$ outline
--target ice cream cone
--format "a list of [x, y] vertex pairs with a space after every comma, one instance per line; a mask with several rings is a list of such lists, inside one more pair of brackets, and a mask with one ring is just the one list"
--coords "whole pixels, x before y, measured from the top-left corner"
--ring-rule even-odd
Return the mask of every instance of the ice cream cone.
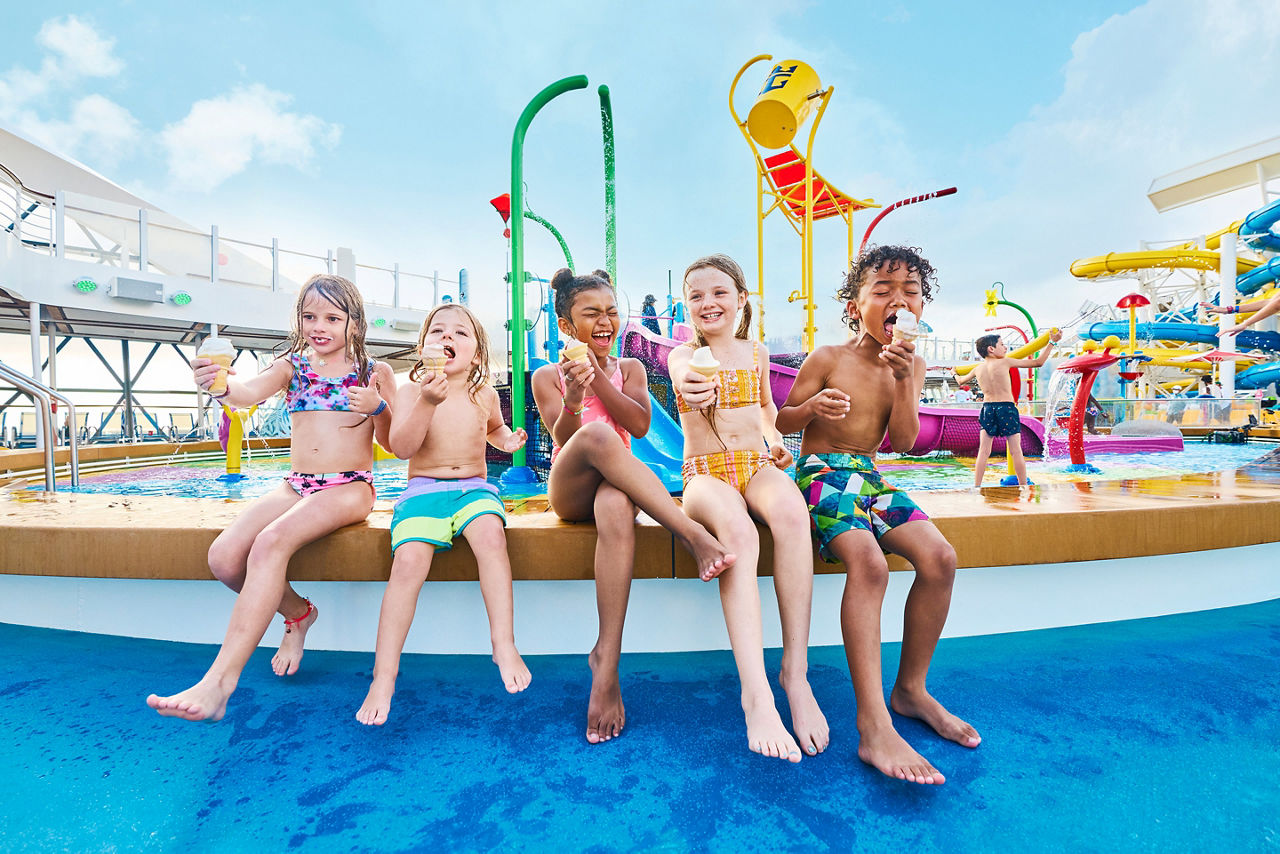
[[720, 363], [715, 357], [710, 347], [699, 347], [695, 352], [689, 363], [690, 368], [705, 377], [714, 377], [720, 370]]
[[921, 331], [916, 316], [907, 309], [901, 308], [896, 311], [896, 320], [893, 326], [893, 342], [914, 342], [919, 336]]
[[443, 347], [444, 346], [429, 344], [422, 347], [421, 356], [424, 367], [429, 371], [443, 371], [447, 362], [447, 355]]
[[586, 364], [588, 360], [589, 347], [586, 343], [575, 341], [565, 346], [563, 353], [564, 358], [569, 361], [578, 362]]
[[225, 393], [227, 388], [228, 371], [234, 359], [235, 353], [234, 346], [227, 340], [212, 336], [204, 340], [197, 351], [197, 357], [205, 358], [218, 365], [220, 369], [214, 381], [207, 390], [210, 395], [219, 396]]

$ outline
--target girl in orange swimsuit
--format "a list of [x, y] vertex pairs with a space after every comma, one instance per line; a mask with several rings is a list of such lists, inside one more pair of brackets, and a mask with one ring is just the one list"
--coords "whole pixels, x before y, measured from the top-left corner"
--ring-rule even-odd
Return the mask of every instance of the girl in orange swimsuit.
[[[364, 521], [375, 501], [371, 475], [374, 437], [386, 447], [392, 412], [384, 398], [393, 396], [396, 381], [389, 365], [371, 360], [366, 353], [364, 301], [354, 284], [343, 277], [321, 274], [308, 279], [298, 295], [287, 351], [256, 376], [243, 380], [233, 376], [219, 399], [233, 407], [248, 407], [284, 391], [292, 422], [290, 459], [293, 471], [275, 490], [254, 501], [212, 544], [208, 555], [212, 574], [238, 594], [223, 645], [205, 676], [192, 687], [172, 696], [149, 695], [146, 703], [161, 714], [190, 720], [221, 719], [241, 672], [277, 612], [285, 618], [285, 634], [271, 667], [280, 676], [295, 674], [302, 656], [304, 636], [317, 619], [318, 609], [294, 590], [285, 577], [289, 560], [298, 549], [342, 527]], [[203, 357], [192, 360], [196, 385], [207, 391], [218, 373], [218, 366]]]
[[563, 268], [552, 279], [559, 328], [563, 335], [588, 345], [585, 361], [567, 361], [541, 367], [533, 374], [531, 386], [539, 414], [555, 446], [547, 487], [551, 509], [565, 521], [595, 521], [598, 538], [594, 561], [600, 634], [589, 659], [593, 677], [588, 707], [586, 737], [593, 745], [620, 735], [626, 720], [617, 671], [634, 558], [634, 525], [637, 506], [673, 533], [693, 555], [703, 578], [712, 578], [736, 560], [705, 528], [682, 513], [656, 475], [629, 452], [630, 436], [643, 436], [649, 430], [650, 414], [646, 372], [639, 360], [609, 355], [620, 328], [616, 295], [607, 272], [578, 276]]
[[[723, 254], [697, 259], [684, 273], [684, 297], [695, 332], [695, 340], [670, 352], [669, 365], [684, 433], [684, 512], [710, 529], [722, 542], [733, 542], [738, 555], [736, 565], [719, 576], [722, 605], [740, 676], [750, 749], [793, 761], [823, 751], [829, 742], [829, 728], [807, 680], [807, 656], [813, 577], [813, 560], [809, 515], [804, 498], [784, 470], [793, 462], [775, 425], [776, 410], [769, 383], [769, 354], [761, 344], [747, 340], [752, 312], [743, 273], [738, 264]], [[759, 542], [756, 520], [769, 527], [773, 540], [774, 584], [780, 608], [784, 651], [780, 679], [791, 706], [794, 739], [780, 720], [765, 670], [757, 570]], [[713, 376], [704, 376], [689, 365], [696, 347], [709, 346], [721, 367]]]

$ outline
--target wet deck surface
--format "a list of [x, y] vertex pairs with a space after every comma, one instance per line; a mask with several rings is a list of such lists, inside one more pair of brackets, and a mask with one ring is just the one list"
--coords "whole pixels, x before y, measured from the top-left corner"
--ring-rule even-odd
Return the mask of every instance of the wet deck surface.
[[[1033, 564], [1176, 553], [1274, 542], [1280, 529], [1280, 449], [1238, 470], [1141, 480], [985, 488], [980, 491], [920, 491], [911, 493], [957, 550], [961, 567]], [[209, 578], [205, 555], [214, 538], [245, 508], [243, 502], [195, 499], [8, 492], [0, 500], [0, 572], [17, 574], [149, 578]], [[547, 510], [545, 497], [510, 502], [508, 540], [515, 578], [590, 579], [595, 537], [593, 525], [564, 523]], [[291, 567], [291, 577], [303, 580], [385, 581], [390, 565], [389, 529], [392, 502], [379, 501], [366, 523], [346, 528], [300, 551]], [[642, 515], [637, 531], [636, 578], [692, 577], [692, 562], [663, 528]], [[473, 580], [474, 560], [461, 539], [453, 550], [439, 556], [430, 577], [439, 580]], [[761, 572], [772, 564], [769, 536], [762, 534]], [[895, 557], [892, 569], [909, 568]], [[834, 568], [815, 561], [817, 572]]]

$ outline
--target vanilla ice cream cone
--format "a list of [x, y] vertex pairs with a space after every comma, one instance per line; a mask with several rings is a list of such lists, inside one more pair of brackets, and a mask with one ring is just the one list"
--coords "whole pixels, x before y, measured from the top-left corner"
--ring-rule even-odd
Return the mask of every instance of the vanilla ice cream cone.
[[447, 362], [447, 355], [443, 346], [434, 344], [427, 344], [422, 347], [421, 353], [421, 357], [424, 367], [429, 371], [443, 371]]
[[896, 320], [893, 326], [893, 342], [913, 342], [918, 338], [921, 332], [917, 318], [909, 309], [901, 308], [896, 311]]
[[589, 346], [585, 343], [576, 340], [564, 347], [563, 354], [565, 359], [572, 362], [579, 362], [585, 364], [589, 361], [588, 356]]
[[218, 365], [220, 369], [214, 381], [207, 390], [210, 395], [219, 396], [225, 393], [227, 388], [228, 371], [235, 357], [235, 350], [230, 341], [212, 336], [204, 340], [197, 351], [197, 357], [205, 358]]
[[714, 377], [720, 370], [720, 363], [715, 357], [710, 347], [701, 347], [696, 349], [689, 363], [690, 368], [705, 377]]

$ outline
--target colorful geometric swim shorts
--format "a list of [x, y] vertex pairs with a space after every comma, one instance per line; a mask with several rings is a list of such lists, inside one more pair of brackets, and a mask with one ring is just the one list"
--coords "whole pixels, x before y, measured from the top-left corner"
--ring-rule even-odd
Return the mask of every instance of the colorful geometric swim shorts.
[[392, 551], [404, 543], [413, 541], [431, 543], [438, 551], [451, 550], [453, 539], [463, 532], [467, 525], [479, 516], [487, 514], [498, 516], [505, 526], [505, 508], [496, 488], [480, 477], [451, 480], [425, 477], [410, 478], [406, 489], [394, 507], [391, 527]]
[[829, 550], [830, 543], [840, 534], [856, 529], [870, 531], [878, 540], [894, 529], [909, 522], [927, 520], [928, 515], [903, 492], [885, 482], [870, 456], [833, 453], [804, 455], [797, 463], [795, 479], [810, 509], [811, 528], [818, 541], [820, 558], [829, 563], [839, 563], [838, 559]]

